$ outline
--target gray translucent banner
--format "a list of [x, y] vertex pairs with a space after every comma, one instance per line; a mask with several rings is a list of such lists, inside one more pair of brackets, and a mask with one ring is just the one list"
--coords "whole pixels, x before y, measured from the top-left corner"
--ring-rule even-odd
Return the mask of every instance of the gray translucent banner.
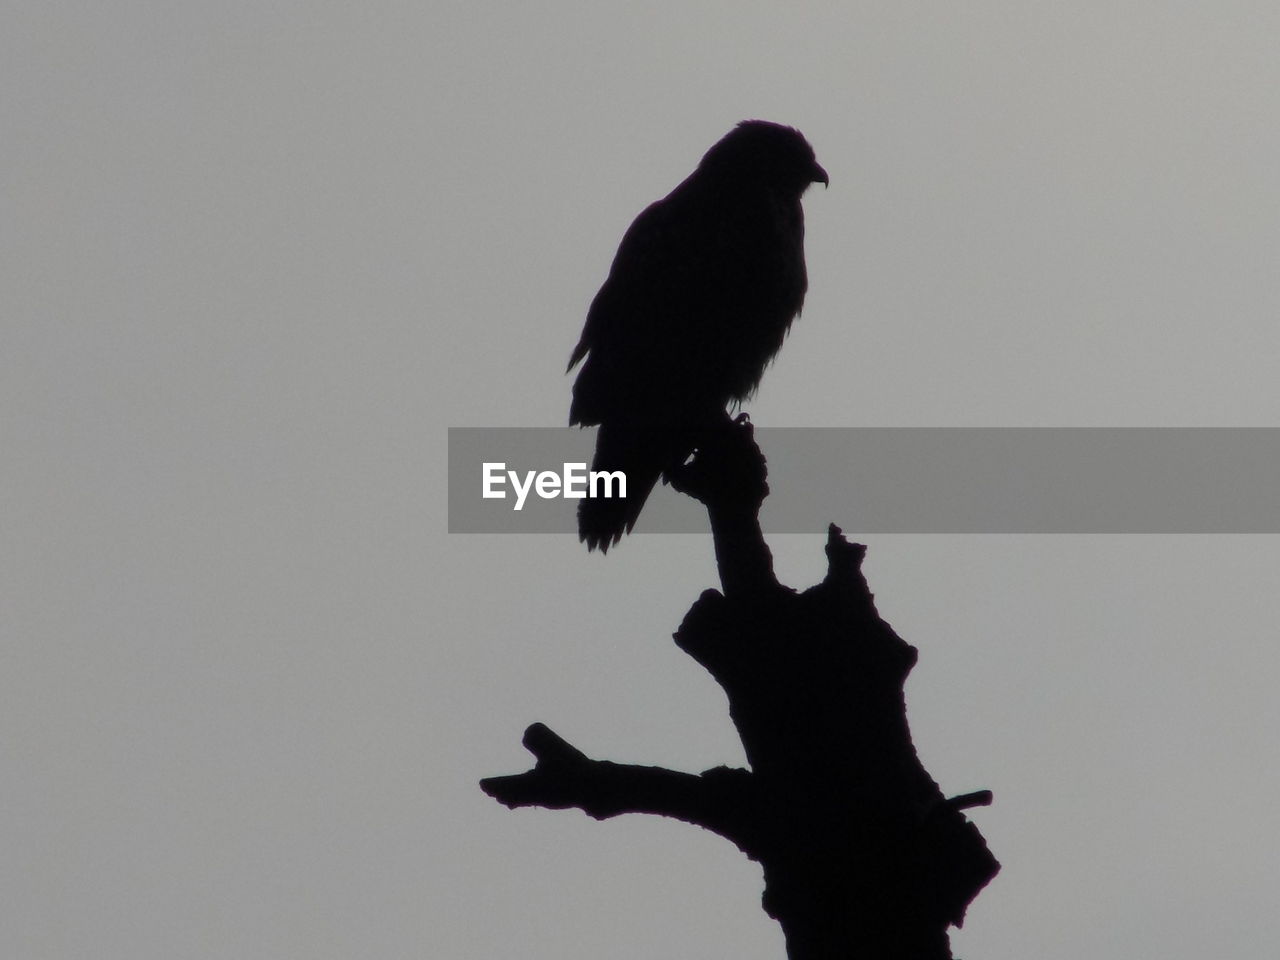
[[[760, 516], [767, 533], [821, 532], [832, 521], [856, 533], [1280, 533], [1280, 428], [758, 428], [755, 436], [768, 462], [771, 494]], [[566, 533], [575, 531], [576, 500], [561, 497], [566, 464], [590, 464], [595, 431], [566, 428], [450, 428], [449, 433], [449, 531], [459, 533]], [[659, 486], [646, 505], [635, 532], [664, 533], [707, 532], [705, 512], [698, 503]], [[585, 466], [568, 469], [571, 488], [585, 487]], [[518, 511], [516, 484], [506, 471], [514, 471], [521, 486], [535, 476]], [[484, 498], [486, 462], [490, 493], [506, 496]], [[539, 496], [536, 473], [555, 474], [544, 478]]]

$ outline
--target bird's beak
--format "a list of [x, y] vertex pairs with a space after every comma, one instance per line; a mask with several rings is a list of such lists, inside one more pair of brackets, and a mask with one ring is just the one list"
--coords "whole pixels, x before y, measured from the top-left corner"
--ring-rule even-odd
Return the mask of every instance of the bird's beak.
[[825, 188], [829, 187], [829, 178], [825, 169], [815, 162], [811, 174], [811, 182], [821, 182]]

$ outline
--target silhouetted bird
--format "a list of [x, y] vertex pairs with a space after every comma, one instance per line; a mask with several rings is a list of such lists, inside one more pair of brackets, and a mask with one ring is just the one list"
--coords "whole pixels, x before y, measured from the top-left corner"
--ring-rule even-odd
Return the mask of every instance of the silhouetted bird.
[[631, 530], [659, 475], [682, 464], [697, 445], [699, 434], [726, 417], [726, 405], [750, 397], [801, 308], [807, 287], [801, 197], [812, 182], [829, 182], [806, 139], [793, 128], [758, 120], [742, 122], [706, 152], [695, 171], [666, 197], [643, 210], [624, 235], [608, 277], [591, 304], [580, 340], [570, 356], [568, 370], [586, 358], [574, 385], [569, 423], [600, 426], [592, 469], [626, 472], [627, 499], [588, 498], [579, 502], [579, 539], [604, 551]]

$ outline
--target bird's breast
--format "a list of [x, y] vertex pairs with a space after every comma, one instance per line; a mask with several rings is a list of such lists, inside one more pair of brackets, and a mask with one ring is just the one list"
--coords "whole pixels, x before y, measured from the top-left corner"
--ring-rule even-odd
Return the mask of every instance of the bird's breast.
[[756, 388], [767, 365], [781, 347], [791, 323], [802, 307], [807, 284], [803, 247], [804, 227], [799, 203], [789, 204], [773, 201], [742, 210], [738, 216], [727, 218], [721, 241], [724, 253], [718, 260], [728, 268], [721, 285], [723, 300], [719, 308], [707, 310], [706, 322], [716, 330], [713, 339], [717, 356], [708, 358], [708, 367], [719, 368], [721, 391], [727, 400], [744, 401]]

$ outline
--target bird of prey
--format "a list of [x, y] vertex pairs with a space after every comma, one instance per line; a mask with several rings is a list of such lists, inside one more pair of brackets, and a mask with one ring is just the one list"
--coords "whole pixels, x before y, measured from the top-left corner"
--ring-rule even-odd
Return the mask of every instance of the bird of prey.
[[604, 552], [632, 528], [658, 477], [680, 466], [697, 447], [699, 434], [726, 418], [726, 406], [750, 397], [801, 308], [807, 287], [801, 197], [812, 182], [830, 182], [807, 140], [794, 128], [759, 120], [744, 120], [708, 150], [693, 173], [664, 198], [643, 210], [624, 235], [608, 276], [589, 308], [581, 338], [572, 352], [567, 370], [583, 362], [573, 387], [570, 425], [599, 425], [592, 470], [625, 472], [627, 498], [586, 498], [579, 503], [579, 539]]

